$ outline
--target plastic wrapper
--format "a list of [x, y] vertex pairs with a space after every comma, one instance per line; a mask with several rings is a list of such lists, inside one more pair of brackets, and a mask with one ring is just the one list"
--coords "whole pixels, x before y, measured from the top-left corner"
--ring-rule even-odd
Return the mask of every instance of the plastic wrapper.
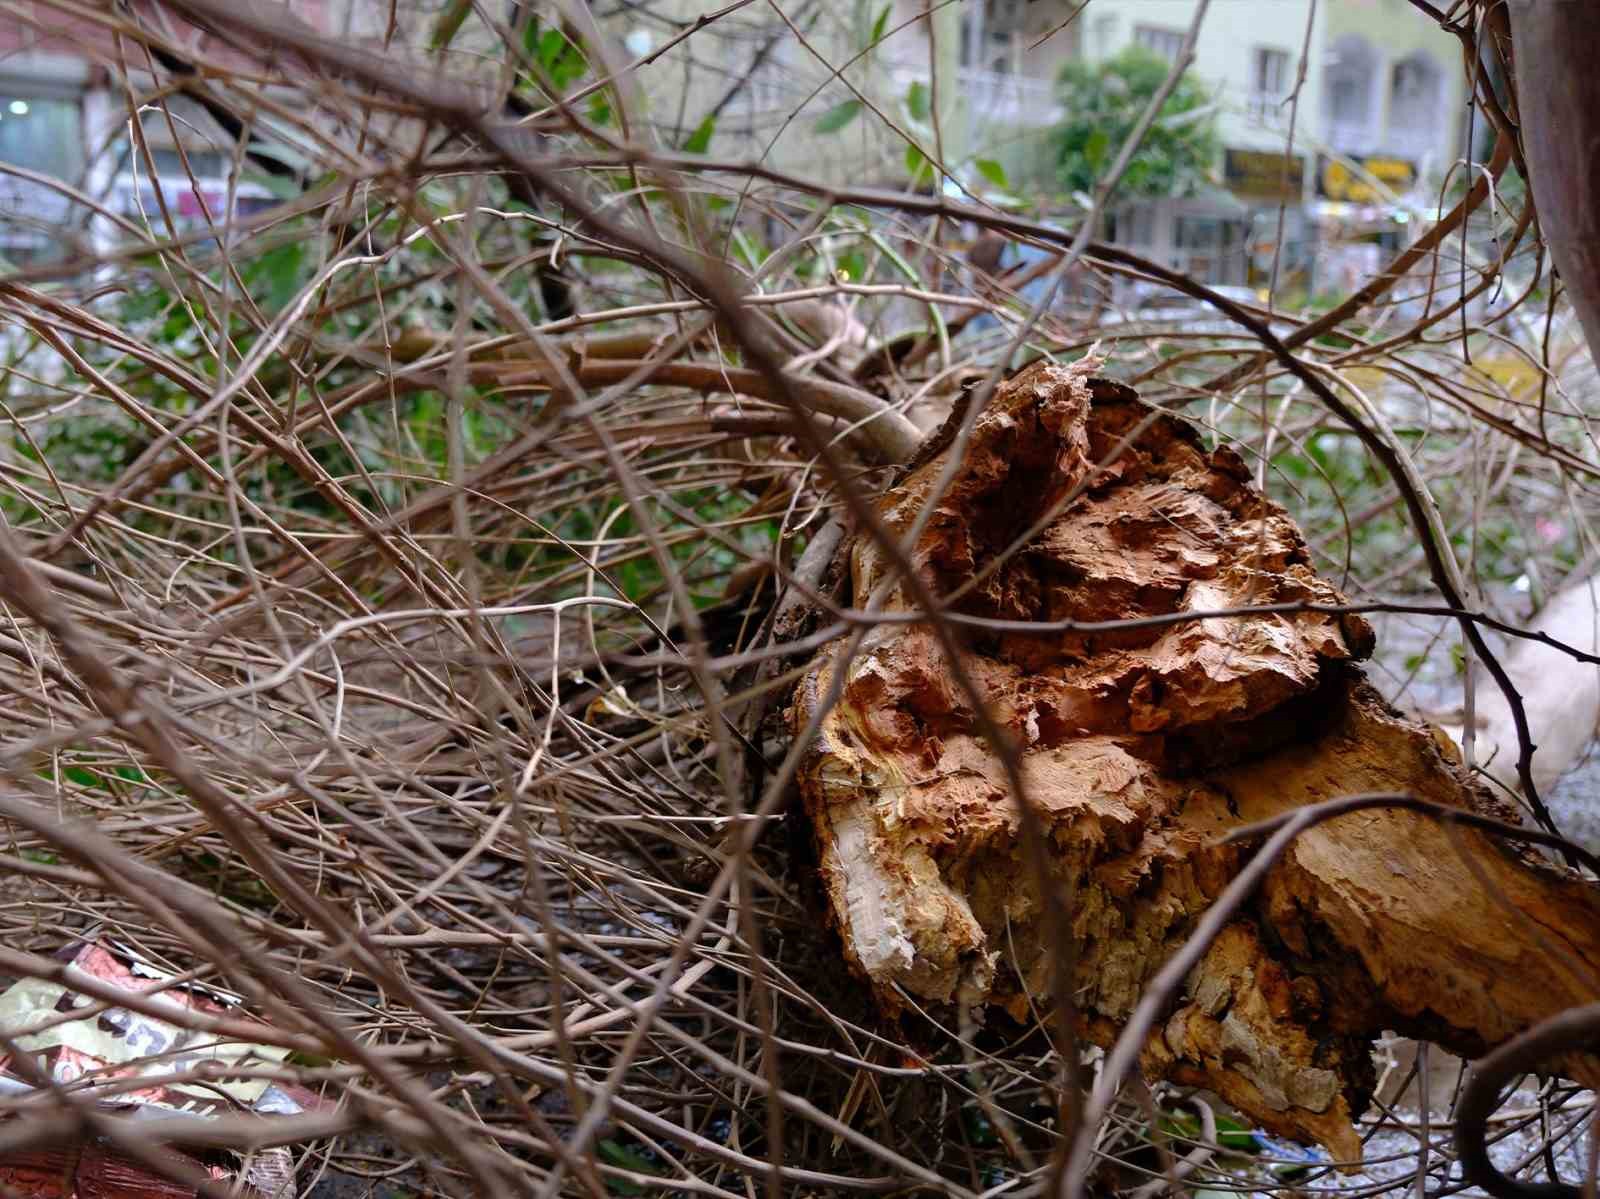
[[[288, 1051], [268, 1044], [223, 1039], [129, 1009], [112, 1007], [71, 987], [75, 972], [129, 992], [146, 992], [159, 1005], [238, 1019], [239, 997], [211, 987], [174, 980], [174, 975], [105, 936], [92, 934], [62, 955], [67, 967], [64, 982], [25, 977], [0, 993], [0, 1030], [16, 1057], [0, 1048], [0, 1095], [14, 1111], [39, 1089], [34, 1083], [41, 1074], [77, 1100], [93, 1102], [98, 1111], [131, 1121], [178, 1114], [200, 1120], [251, 1111], [267, 1118], [322, 1109], [329, 1104], [316, 1093], [279, 1078], [261, 1077], [259, 1072], [281, 1066]], [[164, 1175], [106, 1142], [87, 1140], [75, 1145], [0, 1155], [0, 1184], [29, 1197], [92, 1195], [99, 1199], [163, 1199], [197, 1195], [199, 1187]], [[251, 1199], [289, 1199], [295, 1192], [293, 1156], [288, 1148], [272, 1148], [224, 1163], [163, 1149], [160, 1153], [191, 1178], [237, 1184], [235, 1192]], [[16, 1059], [27, 1053], [33, 1069]]]

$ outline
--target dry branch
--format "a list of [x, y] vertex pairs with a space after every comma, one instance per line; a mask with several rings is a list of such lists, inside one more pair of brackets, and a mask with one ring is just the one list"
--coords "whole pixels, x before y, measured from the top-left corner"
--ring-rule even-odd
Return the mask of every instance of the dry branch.
[[[1543, 595], [1570, 546], [1592, 545], [1593, 389], [1566, 364], [1577, 341], [1553, 300], [1533, 237], [1533, 210], [1496, 190], [1521, 160], [1521, 116], [1478, 74], [1479, 101], [1501, 138], [1459, 206], [1331, 312], [1243, 305], [1121, 248], [1086, 241], [1096, 221], [789, 173], [780, 154], [746, 158], [729, 119], [703, 154], [685, 146], [698, 103], [657, 104], [662, 54], [698, 68], [782, 18], [741, 0], [698, 14], [638, 61], [616, 61], [575, 5], [562, 80], [529, 42], [548, 5], [456, 5], [460, 38], [437, 44], [437, 5], [393, 4], [371, 39], [303, 25], [282, 5], [12, 5], [34, 33], [63, 35], [100, 64], [142, 170], [166, 197], [141, 220], [102, 210], [116, 244], [45, 261], [4, 269], [4, 523], [16, 531], [1, 605], [3, 973], [51, 977], [50, 954], [88, 922], [269, 1012], [296, 1060], [274, 1068], [341, 1104], [315, 1123], [150, 1126], [128, 1150], [244, 1148], [262, 1137], [332, 1138], [332, 1162], [428, 1194], [794, 1193], [1076, 1194], [1095, 1159], [1147, 1197], [1187, 1172], [1194, 1187], [1256, 1188], [1263, 1175], [1205, 1141], [1153, 1152], [1146, 1116], [1182, 1097], [1116, 1094], [1142, 1045], [1150, 1073], [1213, 1086], [1269, 1123], [1347, 1149], [1369, 1031], [1387, 1021], [1470, 1049], [1592, 990], [1592, 896], [1566, 877], [1506, 855], [1394, 788], [1457, 806], [1480, 805], [1424, 734], [1384, 710], [1349, 664], [1368, 647], [1363, 610], [1512, 630], [1471, 600], [1527, 570]], [[1245, 470], [1107, 384], [990, 410], [970, 460], [913, 428], [970, 379], [974, 423], [1019, 345], [1072, 355], [1100, 338], [1114, 370], [1188, 409], [1295, 490], [1305, 537], [1249, 489]], [[914, 999], [948, 1036], [895, 1037], [806, 908], [809, 872], [779, 829], [795, 765], [809, 752], [806, 786], [826, 842], [883, 871], [835, 906], [900, 919], [900, 938], [852, 947], [888, 1004]], [[304, 191], [249, 217], [171, 219], [188, 186], [159, 163], [164, 136], [192, 158], [183, 93], [199, 101], [234, 188], [258, 150], [290, 151]], [[1078, 1060], [1069, 1037], [968, 1037], [948, 998], [1030, 1019], [1076, 992], [1087, 1032], [1119, 1042], [1074, 1120], [1057, 1091]], [[102, 1127], [78, 1091], [63, 1109], [0, 1094], [0, 1150], [44, 1151]], [[812, 651], [840, 631], [867, 644], [819, 664], [797, 716], [829, 721], [780, 760], [761, 735]], [[1224, 323], [1105, 321], [1133, 279], [1210, 304]], [[1510, 18], [1489, 3], [1451, 6], [1471, 63]], [[1044, 253], [986, 283], [968, 231]], [[1564, 543], [1503, 525], [1566, 501]], [[846, 530], [857, 537], [855, 604], [833, 608]], [[1469, 573], [1445, 569], [1464, 520], [1484, 531]], [[1345, 563], [1351, 605], [1308, 568]], [[1447, 1194], [1454, 1159], [1424, 1152], [1423, 1171]], [[874, 72], [852, 48], [820, 74]], [[913, 623], [944, 595], [961, 619]], [[913, 499], [944, 515], [909, 535]], [[816, 701], [832, 681], [850, 684], [841, 711]], [[899, 508], [872, 502], [893, 469]]]

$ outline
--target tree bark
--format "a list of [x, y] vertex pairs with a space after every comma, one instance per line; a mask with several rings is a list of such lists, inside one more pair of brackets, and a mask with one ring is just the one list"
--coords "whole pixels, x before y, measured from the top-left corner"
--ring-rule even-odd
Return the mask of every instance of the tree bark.
[[[912, 555], [930, 589], [944, 596], [993, 567], [949, 608], [964, 618], [1059, 624], [1045, 631], [965, 621], [959, 665], [946, 660], [926, 622], [879, 624], [849, 662], [839, 641], [818, 652], [787, 714], [796, 733], [841, 688], [805, 758], [798, 783], [815, 833], [825, 891], [848, 958], [892, 1014], [904, 1001], [1002, 1009], [1019, 1021], [1047, 1005], [1052, 955], [1041, 934], [1042, 897], [1023, 844], [1023, 823], [996, 746], [983, 743], [953, 671], [965, 670], [1018, 753], [1026, 797], [1043, 830], [1053, 885], [1066, 888], [1076, 952], [1075, 992], [1082, 1031], [1101, 1044], [1113, 1041], [1148, 981], [1253, 852], [1224, 834], [1304, 805], [1356, 792], [1398, 792], [1515, 822], [1466, 776], [1446, 739], [1390, 710], [1354, 664], [1372, 651], [1372, 631], [1358, 616], [1304, 608], [1344, 602], [1312, 569], [1306, 544], [1286, 512], [1251, 488], [1248, 468], [1229, 448], [1207, 449], [1194, 427], [1148, 409], [1127, 387], [1041, 362], [1001, 386]], [[1192, 973], [1142, 1055], [1145, 1074], [1212, 1089], [1269, 1130], [1360, 1159], [1353, 1121], [1371, 1099], [1373, 1037], [1394, 1029], [1472, 1056], [1569, 1004], [1593, 998], [1600, 975], [1600, 893], [1573, 874], [1479, 834], [1410, 811], [1371, 810], [1339, 817], [1304, 832]], [[946, 462], [947, 449], [916, 466], [877, 505], [889, 526], [906, 531]], [[889, 570], [877, 547], [859, 538], [849, 547], [853, 603], [864, 606]], [[1045, 527], [997, 566], [1002, 549], [1037, 522]], [[1266, 606], [1285, 610], [1175, 619], [1175, 615]], [[1063, 628], [1059, 622], [1141, 621], [1130, 628]], [[904, 587], [891, 587], [884, 612], [910, 611]]]
[[1538, 210], [1540, 229], [1593, 354], [1600, 360], [1600, 74], [1594, 67], [1600, 52], [1600, 28], [1592, 5], [1564, 0], [1510, 0], [1509, 9], [1520, 134]]

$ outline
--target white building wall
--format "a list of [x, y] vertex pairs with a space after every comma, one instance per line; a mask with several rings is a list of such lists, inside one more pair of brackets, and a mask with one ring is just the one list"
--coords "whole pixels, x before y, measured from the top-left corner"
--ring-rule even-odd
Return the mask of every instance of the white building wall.
[[[1322, 100], [1321, 14], [1310, 0], [1217, 0], [1210, 7], [1197, 38], [1192, 73], [1215, 92], [1219, 141], [1224, 150], [1280, 155], [1287, 147], [1291, 110], [1286, 98], [1293, 93], [1304, 56], [1306, 73], [1294, 115], [1294, 152], [1302, 164], [1301, 188], [1292, 194], [1285, 241], [1303, 251], [1306, 232], [1299, 213], [1312, 188]], [[1242, 284], [1268, 255], [1248, 249], [1261, 242], [1269, 225], [1275, 232], [1278, 195], [1234, 196], [1219, 186], [1200, 196], [1146, 200], [1119, 213], [1118, 240], [1158, 262], [1214, 284]], [[1107, 59], [1148, 40], [1140, 32], [1152, 29], [1167, 48], [1188, 32], [1198, 7], [1197, 0], [1094, 0], [1079, 19], [1086, 22], [1079, 44], [1090, 61]], [[1265, 95], [1257, 89], [1256, 66], [1257, 50], [1277, 51], [1284, 58], [1279, 95]], [[1223, 176], [1223, 162], [1216, 164], [1219, 182]]]
[[[1287, 106], [1262, 118], [1253, 104], [1253, 51], [1262, 47], [1287, 53], [1291, 81], [1296, 73], [1312, 8], [1311, 0], [1221, 0], [1211, 5], [1196, 44], [1194, 74], [1218, 90], [1221, 105], [1219, 124], [1223, 144], [1239, 148], [1282, 151], [1288, 114]], [[1079, 19], [1088, 22], [1081, 41], [1085, 54], [1095, 60], [1111, 57], [1135, 43], [1139, 26], [1186, 32], [1193, 20], [1198, 0], [1094, 0]], [[1316, 51], [1320, 30], [1313, 30], [1306, 80], [1301, 92], [1297, 127], [1301, 136], [1314, 131], [1322, 106], [1321, 56]]]

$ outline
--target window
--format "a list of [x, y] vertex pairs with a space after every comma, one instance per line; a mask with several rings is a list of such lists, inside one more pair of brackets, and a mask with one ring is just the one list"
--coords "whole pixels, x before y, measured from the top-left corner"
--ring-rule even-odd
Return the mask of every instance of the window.
[[1181, 52], [1186, 35], [1179, 30], [1147, 25], [1137, 25], [1134, 31], [1134, 39], [1136, 44], [1155, 53], [1170, 62], [1175, 62]]
[[1359, 35], [1345, 35], [1335, 41], [1324, 74], [1324, 110], [1327, 139], [1333, 148], [1348, 153], [1365, 153], [1375, 140], [1372, 129], [1373, 89], [1378, 69], [1377, 55], [1369, 42]]
[[83, 167], [83, 139], [80, 129], [80, 109], [77, 101], [20, 95], [0, 88], [0, 160], [72, 182]]
[[1209, 284], [1243, 284], [1247, 265], [1248, 224], [1244, 221], [1225, 217], [1195, 216], [1178, 216], [1175, 226], [1174, 244], [1178, 252], [1177, 266], [1200, 281]]
[[[198, 179], [219, 179], [227, 177], [231, 173], [232, 161], [216, 151], [188, 151], [186, 169], [183, 158], [176, 149], [151, 149], [151, 157], [157, 174], [185, 178], [190, 171]], [[134, 160], [140, 173], [147, 173], [146, 163], [141, 155]]]
[[1262, 95], [1281, 98], [1289, 92], [1289, 56], [1286, 51], [1269, 48], [1257, 48], [1254, 53], [1253, 90]]
[[1226, 231], [1226, 222], [1220, 218], [1201, 216], [1180, 216], [1176, 219], [1174, 243], [1178, 249], [1193, 250], [1213, 250], [1221, 248]]
[[[81, 107], [77, 99], [31, 94], [27, 84], [10, 86], [0, 82], [0, 162], [76, 185], [84, 166], [84, 140], [81, 128]], [[70, 200], [55, 188], [0, 170], [0, 257], [16, 264], [47, 260], [58, 255], [65, 243], [60, 230], [80, 214]]]
[[1153, 205], [1143, 204], [1131, 206], [1120, 213], [1113, 231], [1112, 242], [1144, 247], [1153, 246], [1155, 239], [1155, 209]]
[[1418, 52], [1394, 64], [1390, 79], [1387, 144], [1395, 151], [1413, 157], [1422, 157], [1442, 144], [1447, 132], [1442, 96], [1443, 72], [1435, 61], [1424, 53]]
[[1328, 88], [1329, 104], [1333, 120], [1346, 123], [1359, 124], [1366, 122], [1368, 109], [1368, 90], [1361, 80], [1348, 73], [1341, 73], [1337, 75], [1331, 75]]
[[1268, 119], [1276, 115], [1290, 89], [1290, 69], [1288, 52], [1279, 49], [1259, 47], [1253, 51], [1250, 98], [1249, 103], [1250, 114], [1257, 119]]
[[1004, 74], [1012, 74], [1016, 39], [1009, 29], [982, 20], [983, 14], [980, 7], [971, 19], [963, 21], [960, 27], [960, 65], [965, 68]]
[[964, 3], [961, 25], [961, 65], [998, 73], [1016, 73], [1020, 64], [1018, 58], [1022, 31], [1028, 22], [1023, 0], [968, 0]]
[[1402, 104], [1415, 104], [1427, 98], [1430, 81], [1426, 63], [1418, 59], [1407, 59], [1396, 64], [1394, 68], [1392, 94], [1394, 102]]

